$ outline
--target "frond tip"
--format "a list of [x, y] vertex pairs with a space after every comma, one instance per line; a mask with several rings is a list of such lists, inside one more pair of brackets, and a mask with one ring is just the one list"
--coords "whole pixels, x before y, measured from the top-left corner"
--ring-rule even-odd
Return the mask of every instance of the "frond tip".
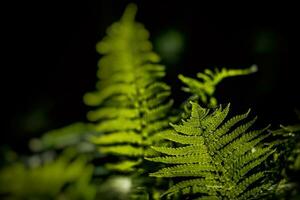
[[190, 93], [193, 95], [192, 99], [198, 99], [203, 103], [211, 107], [216, 107], [217, 105], [217, 100], [213, 96], [215, 92], [217, 86], [222, 80], [227, 78], [230, 77], [246, 75], [251, 74], [257, 72], [258, 69], [256, 65], [252, 65], [252, 66], [246, 69], [231, 69], [223, 68], [220, 70], [216, 68], [214, 71], [207, 69], [202, 73], [197, 73], [197, 79], [192, 78], [184, 76], [180, 74], [178, 77], [186, 86], [187, 87], [183, 87], [183, 91]]
[[183, 120], [181, 124], [173, 125], [174, 131], [166, 131], [164, 138], [176, 143], [176, 147], [153, 147], [153, 149], [164, 155], [162, 156], [145, 159], [155, 162], [159, 162], [173, 165], [172, 166], [163, 168], [156, 172], [150, 174], [150, 176], [161, 177], [188, 177], [197, 179], [188, 179], [180, 182], [171, 187], [164, 195], [172, 196], [176, 193], [197, 195], [202, 199], [242, 199], [260, 196], [270, 188], [265, 184], [267, 176], [262, 164], [270, 155], [274, 153], [273, 146], [265, 146], [260, 142], [270, 134], [264, 134], [266, 129], [250, 131], [249, 130], [254, 123], [256, 118], [247, 122], [241, 122], [249, 116], [249, 111], [244, 114], [235, 116], [226, 121], [225, 119], [229, 111], [229, 104], [224, 109], [220, 106], [213, 110], [202, 108], [199, 104], [191, 102], [192, 111], [189, 119]]

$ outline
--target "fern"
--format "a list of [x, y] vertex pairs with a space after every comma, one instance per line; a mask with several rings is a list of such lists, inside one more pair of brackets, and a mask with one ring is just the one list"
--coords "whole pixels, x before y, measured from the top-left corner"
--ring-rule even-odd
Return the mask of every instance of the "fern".
[[240, 125], [237, 124], [249, 116], [249, 111], [244, 114], [235, 116], [226, 121], [225, 119], [230, 109], [229, 103], [225, 108], [219, 107], [212, 112], [208, 109], [203, 108], [196, 103], [192, 103], [192, 110], [190, 118], [182, 122], [182, 124], [172, 124], [173, 129], [163, 136], [164, 138], [171, 141], [175, 141], [176, 146], [172, 147], [153, 147], [153, 149], [165, 155], [146, 159], [151, 161], [171, 164], [171, 166], [163, 168], [156, 172], [150, 174], [150, 176], [161, 177], [180, 177], [189, 178], [174, 185], [163, 194], [171, 196], [179, 192], [184, 195], [198, 194], [201, 199], [248, 199], [260, 196], [267, 192], [271, 185], [265, 181], [267, 177], [267, 171], [263, 168], [262, 164], [274, 151], [271, 146], [263, 146], [262, 141], [270, 134], [263, 134], [266, 129], [249, 131], [249, 129], [255, 122], [256, 118]]
[[98, 76], [100, 80], [97, 84], [97, 91], [85, 95], [84, 99], [86, 104], [92, 106], [99, 106], [96, 110], [89, 112], [87, 116], [89, 120], [96, 123], [95, 128], [100, 134], [92, 139], [92, 142], [99, 146], [100, 152], [107, 154], [126, 156], [125, 160], [118, 163], [110, 164], [106, 165], [111, 168], [123, 171], [129, 171], [133, 170], [135, 166], [139, 164], [144, 155], [152, 151], [147, 148], [154, 142], [149, 138], [168, 127], [169, 121], [167, 117], [173, 101], [169, 100], [170, 90], [169, 86], [159, 81], [165, 76], [164, 66], [157, 64], [160, 59], [158, 55], [153, 52], [151, 43], [148, 41], [149, 35], [148, 31], [140, 24], [134, 21], [135, 14], [137, 9], [135, 5], [130, 4], [126, 9], [124, 14], [119, 22], [114, 23], [107, 31], [107, 35], [101, 42], [97, 44], [97, 51], [104, 56], [100, 59], [99, 64]]
[[[227, 119], [230, 109], [230, 104], [224, 107], [218, 106], [218, 102], [214, 95], [218, 84], [224, 79], [235, 76], [251, 74], [257, 71], [255, 64], [247, 69], [223, 69], [208, 70], [197, 74], [197, 79], [179, 75], [179, 79], [187, 86], [182, 89], [191, 95], [182, 105], [181, 116], [182, 122], [178, 122], [179, 115], [173, 116], [172, 110], [173, 102], [170, 98], [170, 87], [161, 81], [165, 75], [165, 67], [159, 64], [160, 58], [152, 49], [148, 32], [143, 25], [135, 21], [137, 9], [134, 4], [130, 4], [119, 21], [108, 28], [106, 37], [96, 45], [97, 50], [102, 56], [98, 64], [96, 91], [88, 93], [84, 96], [85, 103], [95, 108], [86, 115], [90, 123], [76, 123], [44, 134], [41, 138], [31, 140], [30, 146], [35, 155], [29, 158], [25, 156], [19, 158], [13, 153], [7, 151], [6, 166], [0, 169], [0, 199], [84, 199], [89, 200], [102, 198], [107, 199], [158, 199], [163, 196], [169, 199], [197, 199], [206, 200], [235, 199], [258, 199], [268, 197], [283, 199], [289, 197], [298, 198], [297, 183], [287, 172], [300, 172], [300, 145], [299, 141], [300, 125], [283, 126], [279, 129], [265, 133], [269, 127], [258, 130], [250, 130], [257, 118], [247, 121], [250, 111]], [[160, 169], [150, 174], [155, 179], [145, 176], [155, 165]], [[109, 174], [109, 170], [134, 173], [118, 175]], [[102, 160], [109, 160], [104, 167], [96, 166]], [[52, 159], [54, 152], [60, 155]], [[269, 139], [271, 134], [276, 140]], [[199, 106], [204, 105], [210, 109]]]
[[193, 100], [194, 101], [199, 99], [201, 102], [210, 107], [216, 107], [217, 105], [217, 100], [214, 96], [215, 91], [217, 86], [222, 80], [226, 78], [235, 76], [246, 75], [254, 73], [257, 71], [257, 67], [258, 66], [254, 65], [247, 69], [232, 69], [222, 68], [221, 70], [217, 69], [213, 71], [209, 69], [207, 69], [202, 73], [197, 73], [197, 77], [199, 80], [181, 75], [181, 74], [177, 77], [188, 87], [183, 87], [183, 91], [193, 94], [187, 102], [188, 105], [189, 100]]

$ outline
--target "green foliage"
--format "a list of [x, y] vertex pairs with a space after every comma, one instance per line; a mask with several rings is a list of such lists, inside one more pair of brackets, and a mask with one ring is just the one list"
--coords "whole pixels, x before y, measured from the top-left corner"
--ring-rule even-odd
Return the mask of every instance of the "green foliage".
[[95, 193], [96, 191], [94, 186], [90, 183], [93, 172], [93, 165], [87, 164], [87, 160], [83, 157], [78, 157], [74, 159], [75, 152], [71, 150], [67, 150], [55, 160], [46, 162], [43, 164], [36, 163], [37, 166], [27, 166], [21, 162], [17, 162], [0, 170], [0, 194], [5, 199], [82, 199], [89, 200], [94, 199]]
[[192, 97], [189, 99], [194, 101], [199, 99], [200, 101], [201, 102], [210, 107], [216, 107], [217, 105], [217, 100], [214, 96], [216, 88], [217, 85], [224, 79], [230, 77], [238, 76], [242, 75], [246, 75], [254, 73], [257, 71], [257, 67], [258, 66], [254, 65], [247, 69], [230, 69], [222, 68], [221, 70], [217, 69], [213, 71], [209, 69], [207, 69], [202, 73], [197, 73], [197, 77], [199, 80], [192, 78], [186, 77], [182, 75], [179, 75], [179, 79], [188, 87], [183, 87], [184, 91], [192, 94]]
[[276, 187], [276, 198], [281, 200], [284, 199], [299, 199], [300, 195], [299, 190], [299, 183], [297, 179], [299, 175], [300, 171], [300, 124], [293, 124], [295, 125], [284, 126], [280, 126], [280, 128], [276, 130], [272, 130], [271, 132], [274, 139], [274, 143], [278, 149], [274, 156], [275, 165], [274, 170], [276, 170], [276, 178], [280, 181]]
[[100, 153], [109, 154], [128, 157], [122, 162], [107, 165], [107, 168], [124, 171], [132, 171], [136, 165], [140, 164], [143, 156], [152, 152], [147, 149], [152, 143], [151, 137], [167, 127], [169, 122], [168, 117], [169, 111], [174, 101], [168, 99], [170, 92], [170, 87], [159, 80], [165, 76], [164, 66], [157, 64], [159, 60], [159, 56], [152, 51], [152, 46], [148, 39], [149, 35], [148, 31], [141, 24], [134, 21], [136, 10], [136, 5], [130, 4], [126, 9], [124, 14], [119, 22], [114, 23], [107, 31], [107, 35], [101, 42], [97, 44], [97, 51], [103, 55], [99, 62], [98, 76], [100, 80], [97, 84], [97, 91], [84, 95], [85, 104], [92, 106], [97, 106], [97, 109], [88, 113], [88, 120], [96, 123], [95, 128], [100, 134], [90, 140], [99, 146]]
[[[290, 170], [295, 171], [300, 170], [300, 124], [295, 124], [293, 125], [284, 126], [282, 124], [279, 129], [270, 131], [273, 137], [274, 137], [274, 142], [272, 143], [276, 146], [278, 150], [274, 156], [274, 159], [280, 161], [281, 168], [285, 170]], [[283, 175], [286, 177], [286, 174]], [[287, 172], [282, 172], [285, 173]]]
[[[13, 162], [15, 154], [8, 152], [7, 166], [0, 170], [0, 196], [4, 199], [84, 199], [88, 200], [97, 199], [160, 199], [160, 196], [170, 199], [251, 199], [267, 198], [280, 199], [299, 197], [295, 182], [288, 173], [300, 171], [300, 125], [282, 126], [278, 130], [266, 132], [269, 127], [259, 130], [250, 130], [257, 118], [245, 122], [251, 111], [226, 119], [230, 110], [230, 103], [225, 108], [217, 106], [218, 102], [215, 96], [216, 87], [223, 79], [235, 76], [251, 74], [257, 71], [255, 64], [247, 69], [226, 69], [204, 70], [204, 73], [198, 73], [196, 79], [179, 75], [179, 79], [187, 86], [182, 89], [191, 95], [174, 114], [173, 102], [169, 97], [171, 93], [169, 86], [162, 81], [165, 75], [165, 67], [159, 64], [160, 58], [152, 49], [148, 32], [143, 25], [135, 21], [137, 7], [131, 3], [126, 9], [121, 19], [110, 26], [107, 31], [107, 36], [97, 44], [97, 50], [102, 56], [98, 64], [98, 81], [94, 92], [87, 93], [83, 98], [86, 104], [95, 108], [86, 115], [90, 123], [77, 123], [48, 132], [38, 139], [31, 140], [30, 148], [36, 154], [29, 159], [25, 158], [26, 162]], [[60, 154], [55, 158], [40, 159], [49, 152]], [[133, 172], [120, 175], [112, 175], [109, 170], [124, 172]], [[144, 175], [156, 167], [160, 169], [150, 174], [151, 178]], [[107, 160], [104, 169], [101, 162]], [[180, 124], [178, 118], [183, 118]]]
[[95, 134], [94, 126], [93, 125], [80, 122], [79, 122], [72, 124], [65, 127], [53, 130], [47, 132], [40, 138], [33, 139], [31, 140], [29, 145], [31, 149], [32, 150], [36, 152], [39, 151], [54, 150], [59, 150], [64, 149], [69, 147], [73, 147], [77, 149], [78, 152], [87, 152], [92, 151], [94, 150], [94, 146], [88, 141], [90, 137], [94, 134]]
[[180, 193], [183, 195], [189, 195], [198, 194], [201, 199], [250, 199], [265, 195], [270, 193], [271, 184], [267, 179], [267, 173], [262, 164], [274, 151], [272, 145], [268, 146], [264, 146], [262, 141], [270, 135], [264, 133], [266, 129], [249, 131], [248, 129], [254, 124], [256, 118], [242, 123], [249, 115], [249, 110], [247, 113], [235, 116], [226, 121], [225, 119], [228, 114], [230, 107], [229, 103], [225, 108], [219, 107], [211, 112], [210, 109], [203, 108], [196, 103], [191, 102], [192, 106], [191, 117], [180, 124], [175, 125], [171, 124], [174, 130], [170, 130], [169, 133], [164, 135], [165, 139], [176, 142], [174, 147], [153, 147], [153, 149], [165, 155], [164, 156], [145, 158], [151, 161], [164, 163], [173, 165], [162, 168], [156, 172], [150, 174], [150, 176], [175, 178], [176, 177], [182, 177], [187, 179], [177, 183], [168, 189], [164, 194], [170, 196]]

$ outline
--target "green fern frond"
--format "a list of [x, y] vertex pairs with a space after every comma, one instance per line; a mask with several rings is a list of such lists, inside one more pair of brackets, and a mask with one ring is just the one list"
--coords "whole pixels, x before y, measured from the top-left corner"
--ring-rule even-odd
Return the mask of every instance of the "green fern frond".
[[217, 99], [213, 96], [215, 92], [216, 88], [217, 85], [224, 79], [229, 77], [245, 75], [251, 74], [256, 72], [257, 71], [257, 67], [258, 66], [254, 65], [249, 68], [245, 69], [230, 69], [222, 68], [221, 70], [217, 69], [213, 71], [209, 69], [207, 69], [202, 73], [197, 73], [197, 76], [198, 80], [193, 78], [187, 77], [180, 74], [178, 77], [187, 87], [183, 87], [183, 91], [187, 92], [192, 94], [192, 97], [189, 99], [194, 101], [199, 99], [201, 102], [210, 107], [216, 107], [217, 105]]
[[[84, 96], [84, 100], [87, 105], [99, 107], [95, 110], [89, 112], [87, 116], [90, 121], [95, 122], [95, 128], [100, 134], [90, 139], [92, 142], [100, 146], [99, 149], [102, 153], [120, 155], [138, 159], [151, 154], [149, 147], [157, 141], [150, 138], [169, 127], [169, 111], [173, 105], [173, 101], [169, 99], [170, 91], [170, 87], [159, 80], [165, 76], [165, 70], [164, 66], [157, 64], [160, 60], [159, 56], [152, 51], [152, 46], [149, 40], [149, 34], [142, 24], [135, 22], [135, 16], [137, 9], [134, 4], [130, 4], [126, 9], [120, 21], [116, 22], [108, 28], [107, 35], [102, 41], [97, 44], [97, 51], [104, 56], [99, 60], [97, 91], [89, 93]], [[115, 169], [125, 170], [122, 164], [121, 167], [115, 167]], [[137, 166], [130, 164], [126, 166]]]
[[261, 141], [270, 135], [263, 132], [269, 127], [259, 130], [248, 130], [254, 123], [256, 118], [247, 122], [241, 122], [249, 116], [249, 110], [247, 113], [233, 117], [227, 121], [225, 119], [229, 111], [229, 104], [224, 109], [220, 106], [213, 110], [203, 108], [196, 103], [191, 103], [192, 109], [190, 118], [183, 120], [181, 124], [177, 125], [172, 125], [174, 130], [165, 131], [162, 137], [175, 143], [177, 147], [154, 147], [152, 148], [164, 156], [145, 158], [151, 161], [164, 163], [174, 165], [163, 168], [156, 172], [150, 174], [150, 176], [161, 177], [192, 177], [197, 178], [184, 180], [172, 186], [164, 195], [172, 196], [177, 193], [193, 195], [197, 195], [201, 199], [242, 199], [263, 196], [271, 187], [266, 183], [268, 176], [267, 171], [262, 165], [274, 152], [273, 145], [264, 146]]

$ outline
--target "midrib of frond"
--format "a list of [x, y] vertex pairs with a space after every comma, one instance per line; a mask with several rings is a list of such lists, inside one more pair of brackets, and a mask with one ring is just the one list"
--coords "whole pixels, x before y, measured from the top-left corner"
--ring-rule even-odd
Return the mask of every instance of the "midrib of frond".
[[[148, 133], [147, 128], [149, 125], [146, 119], [145, 118], [145, 110], [150, 109], [148, 106], [147, 98], [145, 98], [146, 87], [149, 86], [149, 85], [141, 83], [143, 78], [148, 75], [143, 73], [144, 72], [142, 68], [148, 63], [143, 62], [140, 58], [139, 54], [147, 53], [149, 52], [142, 52], [138, 50], [139, 48], [135, 46], [137, 44], [133, 43], [130, 43], [130, 41], [135, 41], [134, 34], [130, 33], [132, 34], [128, 34], [129, 38], [125, 41], [128, 41], [127, 45], [127, 49], [131, 50], [127, 52], [126, 56], [128, 60], [128, 66], [131, 66], [131, 74], [133, 78], [133, 80], [132, 84], [135, 89], [135, 94], [136, 94], [134, 99], [136, 99], [135, 104], [135, 108], [137, 111], [137, 119], [139, 120], [140, 126], [140, 130], [137, 130], [138, 134], [141, 136], [142, 140], [142, 144], [147, 144], [147, 139], [149, 135], [149, 131]], [[147, 145], [141, 145], [141, 150], [142, 148], [144, 153], [145, 152]], [[151, 77], [150, 76], [150, 85], [153, 81]], [[142, 73], [140, 74], [136, 73], [138, 72]], [[133, 30], [132, 28], [131, 31]]]
[[[135, 156], [140, 157], [144, 154], [145, 149], [144, 148], [145, 138], [141, 135], [145, 126], [142, 120], [143, 114], [142, 105], [144, 104], [144, 100], [141, 97], [141, 89], [139, 83], [139, 76], [136, 70], [140, 68], [137, 63], [135, 58], [137, 57], [136, 55], [140, 53], [135, 46], [131, 41], [135, 41], [133, 32], [135, 24], [131, 22], [126, 25], [133, 28], [128, 28], [128, 32], [126, 34], [128, 38], [124, 38], [124, 41], [128, 41], [123, 46], [124, 50], [122, 53], [121, 58], [127, 58], [123, 60], [124, 64], [126, 67], [126, 74], [122, 74], [132, 78], [132, 81], [128, 83], [134, 88], [134, 94], [133, 98], [134, 100], [133, 105], [133, 109], [129, 108], [131, 114], [135, 112], [134, 119], [128, 118], [129, 121], [134, 121], [138, 123], [140, 128], [138, 129], [128, 129], [139, 137], [139, 143], [135, 142], [134, 138], [122, 138], [121, 145], [117, 146], [116, 139], [110, 141], [110, 146], [102, 148], [104, 151], [104, 153], [107, 148], [109, 153], [115, 153], [112, 151], [116, 150], [116, 153], [120, 154], [122, 152], [126, 155], [130, 155], [130, 151], [130, 148], [132, 152], [131, 156]], [[111, 132], [107, 134], [111, 135], [113, 139], [114, 137]], [[124, 18], [122, 20], [126, 22]], [[121, 132], [117, 132], [118, 135]], [[112, 143], [116, 143], [113, 146]], [[139, 146], [134, 145], [135, 143]], [[122, 80], [122, 76], [120, 79]], [[129, 134], [126, 135], [130, 136]]]
[[[164, 99], [168, 97], [170, 93], [168, 90], [169, 86], [162, 84], [164, 83], [159, 82], [159, 78], [164, 76], [164, 71], [160, 69], [163, 67], [155, 63], [158, 61], [151, 59], [147, 59], [148, 56], [156, 56], [156, 54], [151, 51], [141, 51], [137, 43], [130, 43], [130, 41], [135, 41], [134, 34], [128, 34], [127, 45], [127, 49], [131, 50], [126, 52], [126, 56], [128, 60], [128, 65], [132, 69], [130, 74], [133, 78], [132, 84], [135, 89], [135, 108], [137, 111], [137, 119], [139, 119], [141, 129], [137, 131], [142, 136], [143, 144], [148, 144], [149, 136], [158, 131], [154, 127], [164, 127], [164, 122], [156, 121], [159, 119], [165, 117], [165, 114], [172, 105], [172, 100], [166, 103], [161, 105], [156, 102], [163, 102]], [[148, 145], [141, 145], [144, 150], [148, 149]], [[155, 84], [159, 84], [157, 90], [150, 91], [157, 85]], [[145, 55], [146, 61], [142, 59]], [[152, 97], [153, 93], [156, 97]]]

